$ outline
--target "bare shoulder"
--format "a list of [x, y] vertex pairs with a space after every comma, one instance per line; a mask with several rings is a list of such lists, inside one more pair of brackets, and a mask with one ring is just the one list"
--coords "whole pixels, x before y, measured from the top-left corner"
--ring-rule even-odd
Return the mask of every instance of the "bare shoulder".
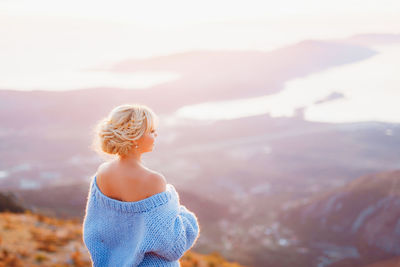
[[106, 172], [109, 168], [112, 162], [109, 162], [107, 161], [102, 163], [98, 166], [97, 173], [102, 173]]
[[146, 186], [148, 189], [149, 194], [153, 195], [159, 193], [166, 191], [166, 185], [167, 183], [165, 177], [160, 173], [153, 171], [152, 171], [147, 178]]
[[130, 169], [122, 168], [113, 162], [104, 162], [99, 166], [97, 171], [98, 179], [98, 185], [104, 194], [112, 198], [123, 201], [138, 201], [159, 193], [166, 191], [166, 179], [162, 174], [146, 168], [142, 168]]

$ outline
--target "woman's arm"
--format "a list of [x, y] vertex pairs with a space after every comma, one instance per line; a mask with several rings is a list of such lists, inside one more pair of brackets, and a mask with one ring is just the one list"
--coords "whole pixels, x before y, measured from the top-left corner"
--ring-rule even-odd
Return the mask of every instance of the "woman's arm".
[[154, 219], [152, 224], [149, 228], [149, 243], [146, 252], [152, 252], [170, 261], [175, 261], [182, 257], [186, 251], [190, 249], [194, 244], [199, 236], [200, 229], [196, 215], [184, 206], [179, 204], [179, 197], [176, 192], [175, 198], [171, 202], [168, 209], [162, 210], [154, 214]]

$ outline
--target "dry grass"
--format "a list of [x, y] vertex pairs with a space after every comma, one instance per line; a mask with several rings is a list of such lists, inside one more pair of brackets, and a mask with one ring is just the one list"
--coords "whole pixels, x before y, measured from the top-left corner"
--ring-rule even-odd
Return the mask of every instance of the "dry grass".
[[33, 214], [29, 212], [22, 214], [16, 214], [8, 212], [0, 213], [0, 243], [1, 247], [0, 256], [0, 266], [15, 267], [35, 266], [54, 267], [74, 266], [83, 267], [91, 267], [90, 258], [88, 252], [82, 241], [81, 225], [75, 221], [63, 220], [49, 217], [39, 214]]
[[[72, 266], [79, 267], [92, 267], [89, 254], [83, 243], [82, 234], [82, 225], [76, 220], [65, 220], [49, 217], [39, 214], [34, 214], [28, 211], [22, 214], [18, 214], [7, 212], [0, 213], [0, 267], [68, 267]], [[208, 255], [202, 255], [189, 250], [180, 260], [182, 267], [244, 267], [238, 264], [226, 262], [217, 252]]]

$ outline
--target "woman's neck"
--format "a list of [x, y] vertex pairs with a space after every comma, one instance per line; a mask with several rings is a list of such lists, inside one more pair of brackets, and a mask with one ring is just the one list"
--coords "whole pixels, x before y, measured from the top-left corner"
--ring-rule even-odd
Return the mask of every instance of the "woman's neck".
[[139, 153], [131, 153], [131, 154], [124, 156], [120, 156], [119, 159], [120, 162], [126, 163], [130, 165], [138, 165], [143, 166], [141, 158], [141, 154]]

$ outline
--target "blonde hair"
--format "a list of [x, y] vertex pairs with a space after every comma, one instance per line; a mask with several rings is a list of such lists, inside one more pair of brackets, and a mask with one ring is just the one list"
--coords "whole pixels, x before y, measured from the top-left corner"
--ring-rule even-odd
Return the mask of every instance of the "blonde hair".
[[132, 141], [140, 139], [145, 133], [148, 133], [155, 128], [158, 119], [154, 112], [150, 108], [145, 105], [139, 104], [124, 104], [114, 108], [109, 114], [109, 115], [98, 122], [95, 128], [95, 137], [92, 145], [97, 152], [104, 152], [108, 154], [117, 154], [120, 156], [125, 156], [130, 152], [133, 145]]

